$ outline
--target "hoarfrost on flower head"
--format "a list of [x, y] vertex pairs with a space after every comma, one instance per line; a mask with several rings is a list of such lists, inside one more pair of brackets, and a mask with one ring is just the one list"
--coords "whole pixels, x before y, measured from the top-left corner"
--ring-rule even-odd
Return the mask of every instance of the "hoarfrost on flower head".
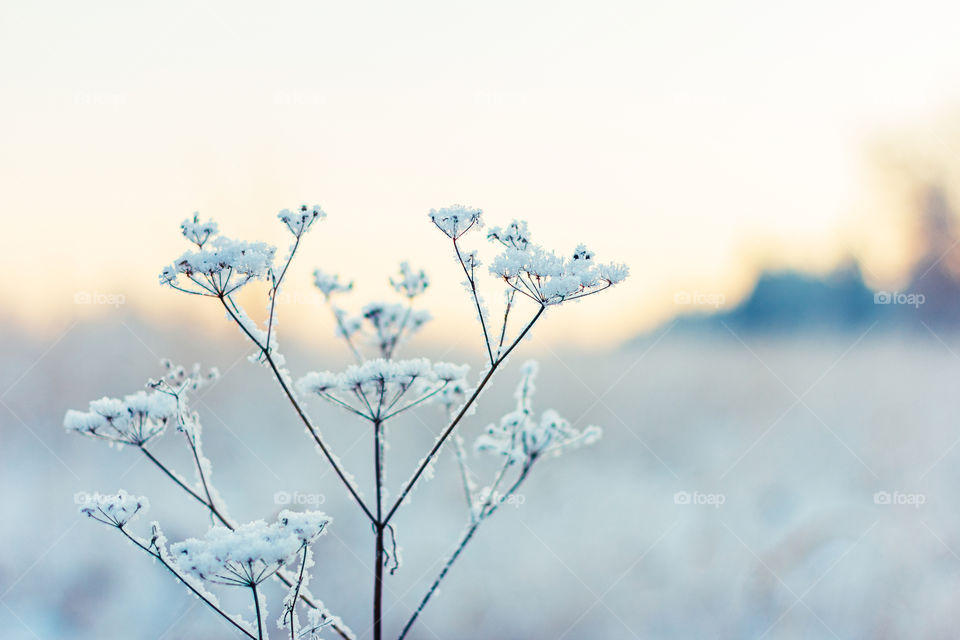
[[558, 454], [564, 450], [595, 442], [601, 435], [600, 427], [590, 426], [581, 431], [574, 428], [554, 410], [545, 410], [538, 421], [532, 414], [531, 398], [534, 391], [534, 383], [538, 368], [535, 362], [531, 361], [523, 365], [521, 379], [515, 394], [517, 409], [503, 416], [498, 424], [488, 426], [485, 434], [477, 438], [475, 445], [477, 451], [488, 452], [507, 457], [514, 462], [528, 463], [545, 454]]
[[[456, 365], [449, 363], [432, 363], [424, 358], [401, 360], [390, 360], [379, 358], [351, 366], [341, 373], [325, 372], [310, 372], [297, 381], [297, 388], [301, 393], [317, 395], [340, 405], [352, 408], [369, 419], [377, 419], [397, 413], [390, 410], [396, 406], [404, 406], [398, 401], [405, 396], [418, 396], [416, 404], [425, 403], [435, 399], [439, 393], [449, 385], [466, 386], [465, 377], [469, 369], [468, 365]], [[349, 403], [358, 397], [363, 397], [366, 401], [362, 407], [354, 407]], [[372, 407], [380, 407], [377, 412]]]
[[80, 508], [80, 512], [99, 522], [121, 528], [136, 516], [146, 512], [149, 508], [149, 502], [146, 497], [132, 495], [121, 489], [117, 494], [102, 494], [96, 493], [89, 495]]
[[207, 241], [218, 233], [218, 224], [211, 219], [203, 223], [199, 221], [199, 213], [195, 212], [193, 218], [184, 220], [181, 224], [181, 230], [184, 237], [201, 248]]
[[71, 431], [121, 444], [142, 445], [162, 433], [171, 424], [176, 424], [178, 416], [178, 408], [176, 400], [169, 395], [158, 391], [149, 392], [140, 391], [123, 397], [123, 400], [106, 397], [89, 402], [89, 411], [85, 412], [70, 410], [65, 415], [64, 426], [67, 431]]
[[338, 275], [326, 273], [319, 269], [314, 270], [314, 283], [328, 301], [332, 294], [340, 292], [345, 292], [350, 291], [353, 287], [353, 282], [341, 283]]
[[457, 239], [469, 230], [475, 226], [482, 226], [482, 210], [466, 207], [462, 205], [457, 204], [439, 209], [431, 209], [429, 216], [430, 220], [445, 234], [452, 239]]
[[562, 257], [531, 242], [526, 222], [516, 221], [505, 229], [493, 228], [487, 236], [503, 245], [503, 251], [495, 258], [490, 267], [490, 271], [503, 279], [516, 291], [546, 306], [580, 298], [603, 290], [624, 280], [628, 274], [627, 268], [620, 264], [597, 264], [593, 253], [581, 244], [567, 257]]
[[401, 263], [399, 277], [396, 278], [390, 277], [390, 284], [397, 292], [402, 294], [409, 299], [411, 299], [425, 292], [429, 285], [429, 279], [424, 270], [414, 271], [406, 261]]
[[[250, 242], [235, 240], [222, 236], [218, 236], [194, 250], [185, 252], [171, 265], [164, 268], [160, 275], [160, 283], [193, 293], [216, 296], [228, 295], [253, 279], [265, 278], [272, 267], [276, 249], [262, 242]], [[187, 281], [181, 281], [182, 275]]]
[[326, 218], [327, 215], [318, 204], [311, 207], [304, 204], [292, 211], [288, 209], [282, 210], [278, 215], [279, 218], [286, 226], [294, 236], [299, 237], [309, 229], [317, 221]]
[[219, 584], [242, 586], [257, 585], [272, 575], [297, 554], [304, 546], [312, 542], [323, 533], [330, 519], [320, 512], [301, 514], [285, 511], [278, 522], [269, 524], [260, 520], [243, 525], [233, 530], [218, 526], [210, 529], [202, 539], [192, 538], [171, 546], [171, 552], [177, 564], [186, 574], [199, 579]]

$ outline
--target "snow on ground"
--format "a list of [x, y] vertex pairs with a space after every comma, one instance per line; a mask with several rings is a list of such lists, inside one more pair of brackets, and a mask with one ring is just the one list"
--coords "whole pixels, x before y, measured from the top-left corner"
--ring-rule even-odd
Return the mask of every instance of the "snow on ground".
[[[598, 444], [543, 463], [522, 491], [523, 501], [505, 506], [485, 524], [417, 625], [415, 638], [948, 638], [960, 622], [955, 603], [960, 595], [960, 444], [960, 339], [869, 333], [865, 335], [755, 340], [729, 335], [697, 340], [673, 335], [602, 355], [559, 352], [534, 337], [480, 402], [480, 412], [465, 426], [471, 438], [509, 407], [519, 365], [533, 351], [541, 356], [536, 409], [553, 407], [580, 427], [595, 423], [606, 430]], [[0, 479], [5, 515], [0, 521], [0, 633], [5, 638], [230, 638], [236, 635], [147, 558], [112, 531], [76, 515], [75, 492], [127, 490], [150, 497], [152, 518], [160, 519], [171, 541], [202, 534], [210, 523], [201, 507], [175, 491], [139, 454], [63, 433], [62, 413], [103, 395], [123, 395], [158, 373], [158, 357], [219, 367], [224, 376], [195, 403], [204, 423], [206, 452], [213, 462], [215, 482], [237, 520], [269, 519], [285, 508], [322, 509], [335, 517], [328, 534], [317, 542], [312, 591], [362, 635], [368, 630], [373, 535], [263, 370], [247, 362], [245, 346], [234, 330], [201, 342], [174, 328], [155, 329], [128, 316], [72, 326], [58, 343], [29, 339], [10, 328], [2, 334]], [[397, 632], [434, 576], [467, 517], [450, 451], [431, 482], [422, 485], [396, 522], [406, 564], [386, 584], [387, 629]], [[318, 402], [310, 403], [311, 414], [369, 494], [372, 446], [366, 426]], [[396, 491], [443, 423], [437, 408], [426, 408], [391, 427], [387, 480]], [[347, 355], [307, 345], [296, 351], [285, 346], [294, 375], [344, 365]], [[183, 443], [169, 434], [156, 443], [155, 453], [188, 472]], [[223, 594], [226, 606], [251, 619], [249, 602]], [[271, 626], [279, 611], [280, 588], [271, 591]]]

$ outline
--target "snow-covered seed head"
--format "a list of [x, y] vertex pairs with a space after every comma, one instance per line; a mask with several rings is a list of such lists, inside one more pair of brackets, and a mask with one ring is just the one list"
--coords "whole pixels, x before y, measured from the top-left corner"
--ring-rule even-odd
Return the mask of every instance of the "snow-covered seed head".
[[538, 369], [535, 362], [529, 361], [522, 369], [521, 380], [515, 393], [517, 403], [515, 410], [503, 416], [499, 423], [489, 425], [484, 434], [477, 438], [474, 448], [480, 452], [487, 452], [507, 457], [517, 463], [527, 464], [546, 454], [558, 455], [565, 450], [593, 443], [602, 435], [600, 427], [590, 426], [581, 431], [574, 428], [554, 410], [545, 410], [537, 420], [532, 414], [531, 399], [534, 389], [534, 382]]
[[414, 271], [407, 261], [401, 263], [399, 271], [399, 277], [395, 278], [391, 277], [389, 281], [391, 285], [397, 292], [403, 294], [407, 299], [412, 299], [420, 295], [425, 292], [429, 285], [429, 279], [424, 270]]
[[170, 395], [159, 391], [140, 391], [120, 399], [106, 397], [89, 402], [89, 410], [85, 412], [73, 410], [67, 411], [64, 420], [64, 426], [67, 431], [74, 432], [115, 443], [141, 446], [161, 434], [169, 425], [177, 423], [179, 411], [176, 399]]
[[296, 513], [284, 511], [277, 522], [268, 524], [261, 520], [240, 526], [233, 530], [222, 527], [214, 527], [201, 539], [192, 538], [171, 546], [171, 552], [178, 567], [187, 574], [204, 581], [220, 584], [238, 586], [251, 586], [259, 584], [271, 576], [298, 553], [306, 545], [311, 543], [324, 532], [331, 519], [321, 512]]
[[462, 205], [456, 204], [440, 209], [431, 209], [429, 216], [430, 220], [448, 237], [455, 240], [475, 226], [482, 226], [482, 210], [466, 207]]
[[185, 252], [171, 265], [164, 267], [159, 277], [161, 284], [184, 291], [201, 295], [216, 296], [230, 295], [251, 280], [265, 278], [271, 270], [276, 249], [262, 242], [246, 242], [218, 236], [198, 244], [198, 250]]
[[582, 244], [566, 257], [562, 257], [531, 242], [526, 222], [516, 221], [504, 229], [494, 227], [487, 236], [505, 247], [490, 266], [490, 271], [501, 278], [515, 291], [545, 306], [558, 304], [599, 292], [624, 280], [628, 274], [627, 266], [619, 264], [597, 264], [593, 253]]
[[212, 237], [218, 233], [218, 224], [211, 219], [202, 224], [199, 219], [199, 213], [195, 212], [193, 218], [184, 220], [181, 224], [181, 230], [183, 235], [191, 242], [195, 244], [200, 248]]
[[319, 269], [314, 270], [314, 283], [328, 301], [332, 294], [342, 292], [347, 292], [353, 289], [353, 282], [341, 283], [338, 275], [326, 273]]
[[407, 360], [390, 360], [379, 358], [351, 366], [341, 373], [323, 372], [313, 372], [306, 375], [297, 382], [298, 391], [306, 395], [317, 395], [370, 420], [385, 419], [411, 407], [433, 401], [448, 386], [457, 385], [465, 389], [468, 366], [448, 363], [433, 363], [423, 358]]
[[281, 210], [278, 215], [279, 219], [283, 222], [293, 235], [298, 238], [304, 234], [316, 221], [324, 219], [327, 215], [317, 204], [309, 208], [305, 203], [298, 208], [292, 211], [288, 209]]
[[125, 490], [121, 490], [116, 494], [85, 494], [80, 508], [80, 512], [97, 521], [112, 526], [121, 528], [138, 515], [146, 512], [149, 508], [149, 502], [146, 497], [129, 495]]
[[505, 246], [523, 250], [530, 244], [530, 235], [526, 221], [518, 220], [514, 220], [511, 224], [504, 228], [498, 227], [491, 228], [487, 235], [488, 239], [496, 241]]

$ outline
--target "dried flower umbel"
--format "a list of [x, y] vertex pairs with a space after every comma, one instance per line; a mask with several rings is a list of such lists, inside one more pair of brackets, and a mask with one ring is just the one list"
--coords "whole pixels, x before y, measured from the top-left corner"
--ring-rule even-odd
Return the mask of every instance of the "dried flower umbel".
[[[306, 234], [327, 216], [320, 207], [303, 205], [277, 215], [294, 239], [284, 259], [277, 264], [275, 249], [263, 243], [239, 241], [220, 236], [218, 224], [194, 216], [181, 224], [182, 235], [195, 246], [161, 271], [160, 283], [175, 290], [215, 300], [256, 350], [251, 360], [264, 366], [278, 384], [321, 454], [372, 527], [375, 565], [372, 631], [376, 640], [383, 638], [383, 590], [386, 567], [393, 573], [401, 566], [394, 517], [423, 477], [432, 477], [435, 460], [447, 441], [452, 439], [467, 511], [467, 523], [456, 548], [398, 636], [405, 637], [480, 525], [517, 492], [537, 461], [598, 439], [599, 428], [576, 429], [551, 409], [535, 417], [531, 404], [536, 364], [524, 365], [515, 408], [476, 439], [474, 451], [496, 455], [502, 464], [492, 479], [483, 484], [468, 465], [467, 449], [458, 428], [475, 410], [479, 394], [548, 309], [598, 293], [622, 281], [628, 274], [624, 265], [599, 264], [582, 244], [570, 254], [559, 255], [533, 244], [525, 221], [489, 229], [487, 239], [501, 246], [489, 269], [503, 284], [503, 309], [492, 317], [482, 297], [479, 251], [462, 246], [469, 232], [483, 226], [482, 210], [459, 205], [430, 211], [429, 220], [450, 242], [481, 328], [486, 366], [472, 382], [467, 365], [396, 358], [397, 350], [429, 321], [430, 313], [416, 306], [431, 282], [425, 273], [404, 261], [390, 283], [402, 301], [368, 302], [352, 313], [334, 303], [355, 288], [353, 282], [317, 269], [313, 279], [331, 310], [337, 334], [357, 361], [345, 370], [305, 373], [295, 383], [279, 350], [276, 332], [276, 302], [287, 272]], [[212, 482], [212, 465], [203, 453], [200, 415], [189, 407], [195, 392], [217, 379], [216, 369], [204, 374], [198, 365], [189, 369], [164, 361], [164, 374], [129, 396], [92, 401], [87, 411], [68, 411], [64, 421], [66, 430], [138, 450], [182, 491], [205, 508], [213, 526], [196, 537], [169, 546], [157, 522], [152, 524], [149, 539], [132, 533], [127, 525], [147, 508], [147, 499], [121, 493], [89, 499], [82, 508], [86, 515], [117, 530], [181, 580], [185, 586], [247, 638], [267, 639], [266, 604], [258, 586], [274, 578], [289, 586], [278, 625], [291, 640], [314, 638], [329, 630], [343, 638], [356, 637], [341, 619], [329, 612], [309, 590], [313, 542], [326, 531], [331, 519], [321, 512], [282, 512], [276, 522], [233, 522]], [[300, 395], [328, 402], [365, 423], [373, 441], [374, 495], [366, 498], [307, 413]], [[396, 493], [385, 484], [386, 425], [399, 415], [432, 405], [441, 406], [446, 425]], [[152, 452], [152, 442], [173, 430], [183, 435], [194, 464], [194, 480], [182, 476]], [[250, 588], [257, 618], [255, 625], [223, 609], [208, 586]], [[265, 327], [252, 320], [233, 295], [253, 281], [265, 281], [268, 313]], [[302, 623], [297, 612], [306, 607], [307, 621]]]

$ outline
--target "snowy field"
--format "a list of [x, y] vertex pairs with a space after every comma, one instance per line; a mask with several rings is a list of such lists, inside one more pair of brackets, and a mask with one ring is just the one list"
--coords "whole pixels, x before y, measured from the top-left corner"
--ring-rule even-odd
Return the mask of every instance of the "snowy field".
[[[417, 638], [953, 638], [960, 623], [960, 464], [960, 341], [927, 333], [906, 336], [872, 333], [862, 336], [754, 340], [727, 335], [698, 340], [672, 335], [605, 354], [557, 353], [536, 338], [523, 344], [463, 431], [472, 438], [509, 408], [519, 363], [536, 353], [542, 364], [535, 407], [554, 407], [581, 427], [598, 423], [606, 432], [598, 444], [543, 463], [522, 490], [522, 500], [508, 505], [485, 524], [411, 634]], [[202, 533], [210, 522], [204, 510], [177, 491], [140, 454], [63, 433], [62, 414], [98, 396], [130, 393], [158, 372], [158, 357], [219, 367], [225, 376], [195, 404], [204, 422], [206, 450], [214, 465], [214, 481], [238, 520], [274, 517], [286, 495], [302, 509], [318, 505], [336, 518], [328, 535], [318, 540], [312, 589], [362, 637], [368, 636], [373, 534], [310, 443], [266, 371], [242, 359], [249, 352], [236, 330], [227, 328], [206, 342], [184, 343], [185, 329], [150, 327], [129, 316], [69, 327], [60, 341], [30, 339], [10, 327], [2, 333], [0, 432], [0, 480], [5, 508], [0, 527], [0, 634], [4, 639], [108, 639], [232, 638], [236, 635], [144, 555], [111, 531], [77, 515], [75, 492], [128, 490], [148, 496], [171, 541]], [[387, 637], [394, 637], [439, 568], [467, 518], [455, 466], [448, 450], [432, 481], [421, 486], [397, 523], [405, 565], [386, 583]], [[399, 487], [443, 423], [439, 410], [430, 407], [392, 427], [387, 482]], [[361, 425], [314, 401], [310, 412], [369, 493], [371, 444]], [[285, 347], [295, 377], [312, 368], [336, 368], [347, 362], [339, 351]], [[189, 472], [181, 440], [167, 436], [155, 444], [156, 455]], [[278, 615], [279, 587], [269, 587], [271, 625]], [[224, 600], [249, 619], [249, 602]]]

